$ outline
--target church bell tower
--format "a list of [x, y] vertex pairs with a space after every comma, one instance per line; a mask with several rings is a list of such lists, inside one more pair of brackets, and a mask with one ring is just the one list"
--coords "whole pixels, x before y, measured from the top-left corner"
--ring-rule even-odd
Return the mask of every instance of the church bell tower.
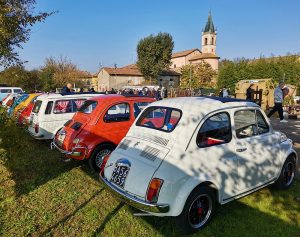
[[217, 32], [214, 26], [211, 13], [210, 11], [208, 17], [205, 27], [202, 32], [202, 53], [208, 53], [216, 55], [216, 40]]

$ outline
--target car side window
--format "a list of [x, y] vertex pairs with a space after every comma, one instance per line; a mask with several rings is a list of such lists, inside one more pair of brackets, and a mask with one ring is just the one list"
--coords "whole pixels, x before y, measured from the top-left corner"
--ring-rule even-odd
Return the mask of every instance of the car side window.
[[73, 108], [74, 112], [78, 111], [81, 106], [83, 105], [86, 100], [87, 99], [75, 99], [77, 100], [73, 100], [74, 105], [73, 103], [74, 110]]
[[55, 102], [54, 111], [55, 114], [68, 113], [73, 112], [71, 100], [59, 100]]
[[266, 121], [265, 120], [265, 119], [261, 112], [257, 110], [256, 113], [257, 122], [258, 134], [262, 134], [270, 132], [269, 131], [269, 127]]
[[130, 107], [128, 103], [122, 103], [111, 106], [109, 109], [108, 109], [104, 117], [104, 122], [110, 123], [108, 122], [114, 122], [129, 121], [130, 119]]
[[10, 89], [1, 89], [1, 93], [11, 93], [13, 91]]
[[258, 134], [256, 123], [256, 115], [255, 110], [243, 110], [235, 112], [234, 118], [235, 124], [235, 129], [237, 138], [241, 138], [240, 139], [254, 136]]
[[230, 118], [229, 114], [226, 112], [221, 112], [210, 117], [203, 123], [197, 135], [196, 141], [198, 146], [201, 148], [213, 146], [227, 143], [231, 141], [232, 135], [231, 129]]
[[51, 114], [52, 109], [53, 105], [53, 101], [49, 101], [47, 104], [45, 112], [45, 114]]
[[151, 103], [149, 102], [138, 102], [134, 103], [134, 114], [135, 118], [138, 117], [138, 116], [143, 109], [148, 105]]

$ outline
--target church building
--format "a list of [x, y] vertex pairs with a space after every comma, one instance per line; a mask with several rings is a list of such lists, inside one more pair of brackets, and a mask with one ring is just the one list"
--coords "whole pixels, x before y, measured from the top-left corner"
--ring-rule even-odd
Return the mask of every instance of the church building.
[[208, 20], [202, 32], [201, 46], [201, 50], [196, 48], [179, 52], [173, 53], [171, 60], [172, 64], [170, 69], [180, 72], [181, 68], [186, 65], [193, 64], [198, 64], [204, 61], [211, 65], [214, 70], [218, 71], [218, 65], [220, 57], [217, 56], [216, 51], [216, 46], [217, 32], [214, 26], [212, 18], [211, 12], [209, 12]]

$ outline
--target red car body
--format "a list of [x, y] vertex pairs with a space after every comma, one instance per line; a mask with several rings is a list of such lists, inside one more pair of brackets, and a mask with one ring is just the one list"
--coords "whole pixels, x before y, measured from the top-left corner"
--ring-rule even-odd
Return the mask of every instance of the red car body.
[[18, 122], [21, 126], [22, 124], [24, 125], [28, 125], [31, 112], [34, 106], [35, 101], [31, 101], [24, 109], [19, 115], [17, 119], [18, 119]]
[[57, 149], [69, 158], [77, 159], [79, 160], [88, 159], [91, 167], [95, 170], [99, 171], [103, 158], [111, 152], [120, 142], [124, 138], [135, 119], [141, 110], [150, 103], [155, 101], [154, 98], [135, 96], [111, 95], [101, 95], [87, 100], [71, 120], [66, 123], [64, 128], [57, 133], [50, 147]]

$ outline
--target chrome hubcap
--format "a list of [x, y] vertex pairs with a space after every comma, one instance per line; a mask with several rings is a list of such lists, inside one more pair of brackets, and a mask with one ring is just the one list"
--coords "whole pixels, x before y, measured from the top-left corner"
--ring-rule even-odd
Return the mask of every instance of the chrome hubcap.
[[212, 211], [212, 201], [211, 197], [205, 194], [202, 194], [195, 198], [191, 205], [189, 209], [188, 217], [189, 225], [190, 223], [191, 227], [196, 228], [196, 229], [201, 227], [206, 223], [210, 216]]
[[295, 173], [294, 168], [294, 164], [292, 162], [288, 162], [285, 166], [283, 172], [284, 185], [287, 186], [289, 186], [292, 182], [294, 178]]
[[111, 150], [107, 149], [104, 149], [100, 151], [96, 156], [95, 162], [97, 166], [98, 167], [100, 168], [102, 164], [103, 160], [103, 158], [107, 155], [111, 153]]

